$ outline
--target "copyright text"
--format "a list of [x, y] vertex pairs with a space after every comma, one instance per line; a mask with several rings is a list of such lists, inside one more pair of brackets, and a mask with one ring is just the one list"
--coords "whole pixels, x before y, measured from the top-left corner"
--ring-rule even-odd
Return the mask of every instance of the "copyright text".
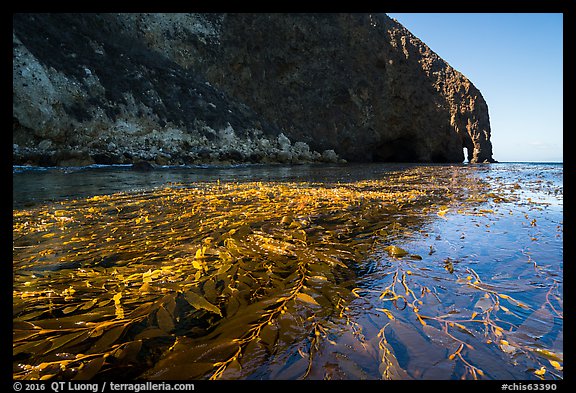
[[18, 382], [13, 382], [13, 391], [18, 392], [50, 392], [57, 393], [84, 392], [99, 393], [128, 392], [137, 393], [147, 391], [194, 391], [196, 386], [192, 383], [178, 383], [156, 382], [125, 383], [105, 382], [96, 382], [98, 383], [86, 382], [56, 381], [48, 383], [38, 382]]

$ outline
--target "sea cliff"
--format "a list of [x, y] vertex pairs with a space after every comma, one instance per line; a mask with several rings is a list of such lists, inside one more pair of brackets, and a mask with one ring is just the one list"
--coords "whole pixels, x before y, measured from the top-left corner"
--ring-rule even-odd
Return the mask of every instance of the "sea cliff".
[[149, 162], [159, 164], [239, 163], [381, 162], [493, 162], [488, 106], [478, 89], [399, 23], [384, 14], [29, 14], [13, 15], [13, 155], [15, 164], [42, 165], [80, 165]]

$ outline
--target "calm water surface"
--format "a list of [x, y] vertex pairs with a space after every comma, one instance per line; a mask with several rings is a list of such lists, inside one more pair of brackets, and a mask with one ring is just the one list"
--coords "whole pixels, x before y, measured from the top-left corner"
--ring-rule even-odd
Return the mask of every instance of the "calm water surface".
[[120, 375], [148, 379], [563, 379], [563, 164], [501, 163], [488, 165], [429, 165], [394, 164], [295, 166], [250, 166], [227, 168], [163, 168], [149, 172], [136, 172], [127, 167], [45, 168], [13, 168], [14, 251], [14, 378], [73, 378], [104, 379]]
[[253, 165], [229, 167], [194, 166], [164, 167], [151, 171], [133, 171], [130, 165], [115, 165], [111, 166], [97, 165], [86, 167], [37, 167], [15, 166], [13, 170], [13, 203], [15, 208], [33, 204], [69, 198], [87, 197], [123, 191], [141, 191], [164, 187], [173, 183], [186, 184], [221, 181], [226, 182], [274, 181], [283, 182], [295, 181], [336, 183], [340, 181], [354, 181], [380, 177], [383, 173], [415, 166], [410, 164], [389, 164], [385, 165], [303, 165], [295, 166]]

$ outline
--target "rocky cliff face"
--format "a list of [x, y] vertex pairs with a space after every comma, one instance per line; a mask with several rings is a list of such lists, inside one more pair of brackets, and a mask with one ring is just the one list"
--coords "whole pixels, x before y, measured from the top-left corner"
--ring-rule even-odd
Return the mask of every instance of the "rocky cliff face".
[[145, 160], [166, 164], [213, 162], [258, 162], [369, 161], [463, 162], [465, 147], [471, 162], [492, 161], [488, 108], [481, 94], [466, 77], [454, 70], [400, 24], [384, 15], [352, 14], [18, 14], [14, 16], [13, 42], [13, 137], [15, 162], [46, 165], [71, 165], [95, 163], [124, 163]]

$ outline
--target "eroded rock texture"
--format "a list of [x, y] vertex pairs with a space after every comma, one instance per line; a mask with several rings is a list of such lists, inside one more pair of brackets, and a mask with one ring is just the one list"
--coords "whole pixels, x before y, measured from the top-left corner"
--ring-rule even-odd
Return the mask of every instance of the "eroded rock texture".
[[13, 138], [15, 163], [58, 165], [131, 162], [146, 160], [162, 164], [213, 162], [249, 162], [374, 161], [463, 162], [465, 147], [471, 162], [493, 161], [488, 110], [482, 95], [467, 78], [455, 70], [398, 23], [385, 15], [347, 14], [15, 14], [13, 30]]

